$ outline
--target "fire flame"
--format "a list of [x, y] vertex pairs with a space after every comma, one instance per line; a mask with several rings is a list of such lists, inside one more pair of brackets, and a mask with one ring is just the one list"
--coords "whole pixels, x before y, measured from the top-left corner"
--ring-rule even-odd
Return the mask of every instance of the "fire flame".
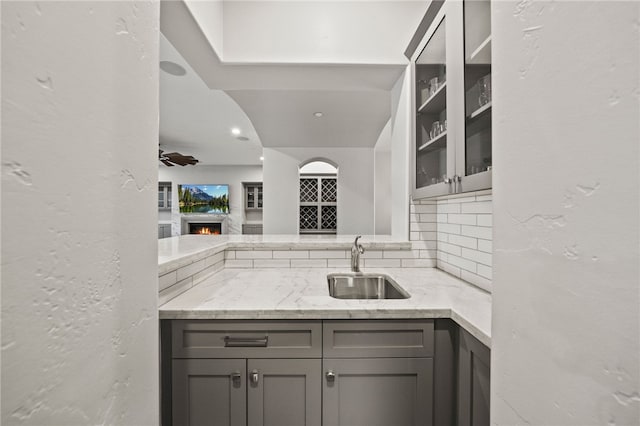
[[196, 233], [196, 234], [201, 235], [220, 235], [220, 231], [216, 230], [213, 231], [213, 233], [209, 227], [201, 227]]

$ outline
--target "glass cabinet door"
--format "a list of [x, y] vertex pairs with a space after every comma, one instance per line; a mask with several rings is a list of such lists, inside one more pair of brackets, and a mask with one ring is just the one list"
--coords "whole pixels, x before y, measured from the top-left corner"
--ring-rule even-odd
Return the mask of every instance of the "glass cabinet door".
[[464, 5], [464, 78], [465, 100], [465, 125], [464, 176], [476, 175], [492, 170], [491, 117], [492, 96], [491, 91], [491, 6], [489, 0], [465, 0]]
[[446, 46], [446, 22], [443, 18], [415, 62], [416, 90], [416, 110], [415, 181], [416, 189], [422, 188], [444, 182], [449, 174], [447, 168], [447, 91]]
[[255, 198], [254, 187], [249, 185], [246, 189], [246, 195], [247, 197], [246, 204], [245, 208], [250, 209], [256, 208], [255, 203]]

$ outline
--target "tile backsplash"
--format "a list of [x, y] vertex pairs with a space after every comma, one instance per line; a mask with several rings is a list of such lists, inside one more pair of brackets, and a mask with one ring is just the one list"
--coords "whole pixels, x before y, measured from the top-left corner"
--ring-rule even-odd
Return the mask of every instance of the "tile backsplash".
[[[410, 249], [369, 249], [362, 255], [360, 264], [362, 269], [436, 267], [485, 290], [491, 291], [492, 267], [492, 191], [477, 192], [426, 200], [414, 200], [410, 206]], [[350, 265], [350, 250], [320, 249], [304, 249], [222, 248], [159, 275], [159, 303], [164, 303], [206, 279], [214, 273], [224, 268], [341, 268], [348, 269]]]
[[[350, 268], [350, 259], [351, 255], [349, 250], [300, 250], [230, 249], [225, 252], [225, 268]], [[436, 267], [436, 258], [435, 241], [431, 242], [416, 241], [412, 243], [412, 250], [367, 250], [361, 255], [360, 266], [364, 268], [388, 267], [392, 268], [413, 267]]]
[[220, 250], [207, 256], [176, 268], [159, 276], [159, 305], [163, 304], [198, 284], [203, 281], [216, 272], [224, 268], [224, 250]]
[[414, 200], [411, 205], [410, 236], [412, 243], [423, 242], [435, 246], [437, 259], [436, 264], [438, 268], [488, 291], [491, 291], [492, 269], [492, 194], [489, 190], [425, 200]]

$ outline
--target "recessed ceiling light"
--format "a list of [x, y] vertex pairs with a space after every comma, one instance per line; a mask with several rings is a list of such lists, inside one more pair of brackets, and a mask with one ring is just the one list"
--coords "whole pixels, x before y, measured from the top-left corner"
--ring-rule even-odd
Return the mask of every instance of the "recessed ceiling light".
[[313, 113], [314, 117], [319, 118], [323, 116], [323, 113], [318, 111], [319, 112], [315, 112]]
[[239, 128], [235, 127], [231, 129], [231, 133], [234, 135], [240, 135], [241, 132]]
[[241, 141], [248, 141], [249, 139], [248, 137], [242, 136], [238, 136], [235, 138]]
[[262, 155], [260, 158], [260, 161], [264, 161], [264, 157]]
[[183, 76], [186, 74], [186, 70], [180, 65], [174, 62], [168, 61], [160, 61], [159, 65], [160, 69], [169, 74], [176, 76]]

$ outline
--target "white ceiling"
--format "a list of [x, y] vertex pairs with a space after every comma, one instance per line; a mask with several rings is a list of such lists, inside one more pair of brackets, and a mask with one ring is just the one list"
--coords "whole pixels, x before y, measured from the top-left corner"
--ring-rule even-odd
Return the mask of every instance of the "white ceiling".
[[[202, 164], [219, 165], [242, 165], [261, 164], [262, 145], [249, 119], [239, 106], [223, 90], [210, 90], [166, 38], [161, 33], [160, 40], [160, 60], [175, 62], [187, 70], [185, 76], [175, 76], [160, 70], [160, 146], [164, 151], [171, 152], [176, 151], [184, 155], [194, 155]], [[241, 136], [248, 137], [250, 141], [240, 141], [230, 131], [235, 127], [241, 130]]]
[[[161, 72], [161, 101], [160, 135], [163, 146], [198, 158], [202, 164], [259, 164], [260, 146], [271, 147], [373, 147], [391, 114], [390, 91], [407, 66], [405, 61], [391, 60], [396, 63], [365, 63], [361, 57], [358, 63], [305, 63], [306, 58], [300, 57], [300, 63], [224, 63], [212, 46], [220, 43], [212, 43], [202, 31], [208, 16], [198, 16], [181, 1], [163, 1], [161, 9], [161, 60], [171, 60], [179, 63], [187, 69], [186, 77], [177, 77]], [[238, 126], [251, 141], [242, 143], [230, 134], [230, 127]], [[398, 43], [397, 52], [403, 52], [412, 33], [412, 23], [401, 26], [406, 35], [406, 43]], [[324, 114], [322, 118], [313, 117], [313, 113], [319, 111]], [[385, 31], [393, 31], [397, 26], [390, 25]], [[422, 15], [416, 17], [416, 26]]]
[[[389, 119], [391, 110], [390, 92], [379, 90], [360, 91], [296, 90], [248, 90], [240, 91], [232, 90], [227, 93], [237, 102], [250, 117], [265, 147], [370, 147], [374, 146], [383, 127]], [[322, 112], [323, 116], [319, 118], [314, 116], [314, 112]]]

